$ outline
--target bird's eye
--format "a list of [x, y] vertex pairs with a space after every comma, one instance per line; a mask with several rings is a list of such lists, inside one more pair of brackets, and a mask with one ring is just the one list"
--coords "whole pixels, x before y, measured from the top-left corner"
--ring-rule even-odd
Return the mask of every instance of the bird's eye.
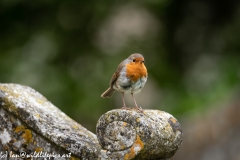
[[133, 58], [133, 62], [136, 62], [135, 58], [134, 60]]

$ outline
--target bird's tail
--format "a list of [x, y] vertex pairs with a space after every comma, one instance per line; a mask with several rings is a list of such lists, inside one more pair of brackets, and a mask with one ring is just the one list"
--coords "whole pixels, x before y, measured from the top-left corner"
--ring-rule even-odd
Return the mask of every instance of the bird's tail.
[[103, 98], [110, 98], [113, 94], [115, 91], [115, 89], [109, 87], [101, 96]]

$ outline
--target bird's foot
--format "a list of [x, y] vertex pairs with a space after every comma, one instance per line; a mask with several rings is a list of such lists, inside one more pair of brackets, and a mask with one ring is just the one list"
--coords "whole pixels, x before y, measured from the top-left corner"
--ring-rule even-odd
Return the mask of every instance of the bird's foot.
[[143, 113], [143, 109], [141, 107], [137, 106], [134, 107], [136, 108], [133, 108]]
[[129, 110], [131, 108], [129, 108], [125, 106], [124, 106], [120, 109], [124, 109]]

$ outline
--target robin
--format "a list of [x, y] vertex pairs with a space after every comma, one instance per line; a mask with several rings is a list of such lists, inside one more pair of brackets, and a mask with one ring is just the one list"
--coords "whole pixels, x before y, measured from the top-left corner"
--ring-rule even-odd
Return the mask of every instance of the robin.
[[144, 58], [141, 54], [137, 53], [134, 53], [127, 58], [118, 65], [117, 69], [113, 75], [110, 81], [110, 86], [101, 96], [101, 97], [106, 98], [110, 98], [116, 90], [122, 93], [123, 107], [121, 108], [127, 109], [124, 98], [124, 93], [131, 93], [133, 99], [135, 104], [135, 108], [139, 110], [143, 110], [137, 105], [134, 95], [135, 94], [140, 92], [144, 86], [147, 80], [148, 75], [147, 70], [144, 64]]

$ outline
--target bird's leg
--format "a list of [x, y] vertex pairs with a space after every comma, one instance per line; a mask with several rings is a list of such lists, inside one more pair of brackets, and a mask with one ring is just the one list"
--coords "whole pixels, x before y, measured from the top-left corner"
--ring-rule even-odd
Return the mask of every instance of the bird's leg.
[[142, 113], [142, 108], [140, 106], [139, 108], [134, 97], [133, 93], [131, 93], [133, 99], [135, 104], [135, 109], [140, 110]]
[[128, 109], [126, 106], [124, 98], [124, 92], [121, 92], [122, 94], [123, 105], [125, 105], [121, 108], [124, 109]]

